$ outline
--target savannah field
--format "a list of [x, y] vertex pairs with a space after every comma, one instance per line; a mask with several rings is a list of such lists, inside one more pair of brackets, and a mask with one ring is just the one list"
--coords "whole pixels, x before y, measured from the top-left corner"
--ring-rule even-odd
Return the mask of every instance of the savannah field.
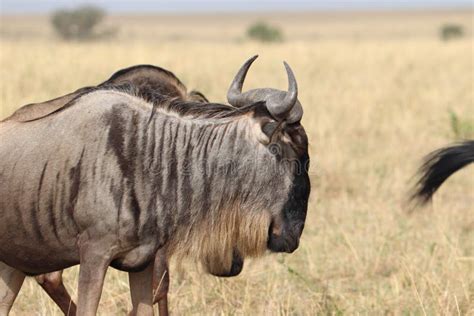
[[[310, 140], [312, 192], [306, 225], [299, 248], [294, 254], [268, 255], [258, 260], [247, 261], [243, 272], [236, 278], [220, 279], [203, 274], [191, 263], [171, 264], [170, 309], [173, 315], [382, 315], [474, 315], [474, 168], [469, 167], [450, 178], [427, 207], [411, 211], [406, 202], [415, 172], [424, 154], [463, 137], [474, 138], [474, 80], [473, 11], [464, 11], [417, 12], [304, 13], [260, 15], [136, 16], [112, 16], [105, 23], [118, 29], [117, 37], [105, 41], [63, 42], [55, 36], [47, 17], [1, 16], [0, 41], [0, 61], [1, 77], [0, 118], [5, 118], [21, 105], [46, 100], [107, 79], [115, 70], [135, 64], [155, 64], [171, 70], [191, 89], [197, 88], [213, 101], [224, 102], [229, 83], [244, 60], [256, 53], [261, 55], [250, 71], [244, 89], [266, 86], [286, 89], [286, 76], [281, 62], [286, 59], [292, 67], [299, 82], [299, 98], [305, 109], [303, 122]], [[100, 315], [126, 315], [131, 305], [126, 274], [109, 268], [99, 310]], [[60, 311], [32, 279], [26, 279], [11, 315], [60, 315]], [[257, 20], [264, 20], [282, 28], [286, 38], [282, 43], [264, 44], [245, 40], [245, 27]], [[465, 36], [458, 40], [441, 41], [437, 31], [445, 23], [456, 23], [464, 26]], [[75, 298], [78, 269], [74, 267], [65, 271], [65, 282]]]

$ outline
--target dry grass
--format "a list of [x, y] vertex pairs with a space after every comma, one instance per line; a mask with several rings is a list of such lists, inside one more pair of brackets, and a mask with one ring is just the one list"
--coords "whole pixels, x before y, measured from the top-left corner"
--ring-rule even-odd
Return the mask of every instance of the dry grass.
[[[474, 119], [473, 41], [471, 37], [446, 43], [439, 40], [436, 33], [441, 22], [456, 21], [464, 23], [471, 34], [472, 13], [423, 14], [417, 13], [416, 17], [399, 15], [371, 19], [367, 24], [358, 14], [347, 20], [340, 16], [314, 22], [310, 19], [282, 20], [284, 30], [290, 30], [292, 41], [271, 45], [266, 45], [230, 40], [211, 25], [224, 25], [222, 21], [193, 22], [167, 18], [183, 32], [193, 24], [193, 32], [209, 38], [197, 40], [190, 35], [179, 40], [162, 36], [158, 40], [150, 40], [152, 22], [150, 17], [141, 24], [135, 19], [129, 28], [122, 26], [120, 39], [102, 43], [62, 43], [54, 39], [39, 18], [31, 32], [40, 34], [34, 39], [22, 33], [20, 40], [13, 38], [14, 30], [35, 21], [9, 23], [7, 18], [2, 19], [1, 53], [0, 66], [2, 70], [0, 117], [4, 117], [23, 104], [48, 99], [85, 85], [98, 83], [119, 68], [139, 63], [157, 64], [172, 70], [191, 88], [199, 88], [214, 101], [223, 101], [228, 83], [241, 63], [250, 55], [258, 52], [261, 56], [250, 72], [246, 87], [268, 86], [286, 88], [286, 79], [281, 60], [286, 59], [292, 66], [299, 81], [301, 101], [305, 107], [304, 125], [308, 132], [311, 144], [313, 191], [306, 227], [299, 250], [292, 255], [271, 255], [257, 261], [248, 262], [241, 275], [231, 279], [220, 279], [202, 275], [188, 264], [181, 272], [172, 267], [171, 310], [175, 315], [206, 314], [312, 315], [317, 314], [474, 314], [474, 264], [473, 171], [471, 167], [455, 175], [443, 186], [430, 207], [408, 215], [404, 202], [411, 178], [423, 155], [434, 149], [453, 141], [449, 120], [449, 109], [466, 119]], [[126, 274], [110, 269], [99, 309], [102, 315], [125, 315], [130, 305]], [[27, 280], [11, 315], [59, 315], [59, 311], [32, 280]], [[65, 274], [66, 283], [75, 294], [77, 267]], [[317, 41], [309, 35], [326, 30], [333, 35]], [[350, 22], [357, 29], [375, 33], [351, 33]], [[240, 34], [233, 25], [227, 32]], [[165, 27], [159, 18], [156, 25]], [[142, 29], [144, 37], [136, 36]]]

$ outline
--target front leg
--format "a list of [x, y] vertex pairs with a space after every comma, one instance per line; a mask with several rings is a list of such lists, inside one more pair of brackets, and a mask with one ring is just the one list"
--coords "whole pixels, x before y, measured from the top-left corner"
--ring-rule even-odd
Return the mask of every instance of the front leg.
[[15, 299], [22, 285], [25, 278], [25, 274], [18, 270], [11, 267], [4, 263], [0, 261], [0, 316], [7, 316], [9, 313]]
[[153, 281], [153, 304], [158, 303], [159, 307], [159, 316], [168, 316], [168, 303], [167, 296], [169, 288], [169, 270], [166, 249], [164, 248], [157, 251], [155, 258], [154, 266]]
[[153, 262], [151, 262], [145, 270], [135, 273], [129, 272], [129, 280], [132, 302], [133, 308], [129, 315], [131, 316], [140, 315], [153, 315], [153, 299], [152, 295], [153, 289], [152, 285], [153, 273]]
[[111, 247], [105, 247], [96, 243], [83, 245], [80, 250], [80, 264], [79, 281], [78, 294], [77, 315], [84, 316], [95, 316], [97, 312], [98, 306], [100, 299], [106, 272], [112, 257], [110, 254]]

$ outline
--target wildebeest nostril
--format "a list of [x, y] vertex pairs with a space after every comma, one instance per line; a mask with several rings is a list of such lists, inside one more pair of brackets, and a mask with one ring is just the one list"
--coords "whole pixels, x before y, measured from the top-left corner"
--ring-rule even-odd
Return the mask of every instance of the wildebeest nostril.
[[268, 249], [274, 252], [281, 252], [292, 253], [298, 248], [299, 244], [299, 240], [301, 235], [304, 228], [304, 222], [300, 221], [293, 222], [287, 222], [280, 226], [279, 229], [275, 229], [274, 222], [270, 225], [269, 230], [267, 246]]

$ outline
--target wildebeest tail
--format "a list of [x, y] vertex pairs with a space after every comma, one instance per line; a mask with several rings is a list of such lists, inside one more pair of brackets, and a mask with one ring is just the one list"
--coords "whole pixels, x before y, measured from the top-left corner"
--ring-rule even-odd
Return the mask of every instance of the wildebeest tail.
[[435, 151], [426, 156], [422, 165], [419, 170], [419, 177], [415, 191], [412, 196], [412, 200], [416, 200], [422, 205], [430, 201], [433, 195], [438, 189], [451, 175], [469, 164], [474, 162], [474, 140], [467, 140]]

